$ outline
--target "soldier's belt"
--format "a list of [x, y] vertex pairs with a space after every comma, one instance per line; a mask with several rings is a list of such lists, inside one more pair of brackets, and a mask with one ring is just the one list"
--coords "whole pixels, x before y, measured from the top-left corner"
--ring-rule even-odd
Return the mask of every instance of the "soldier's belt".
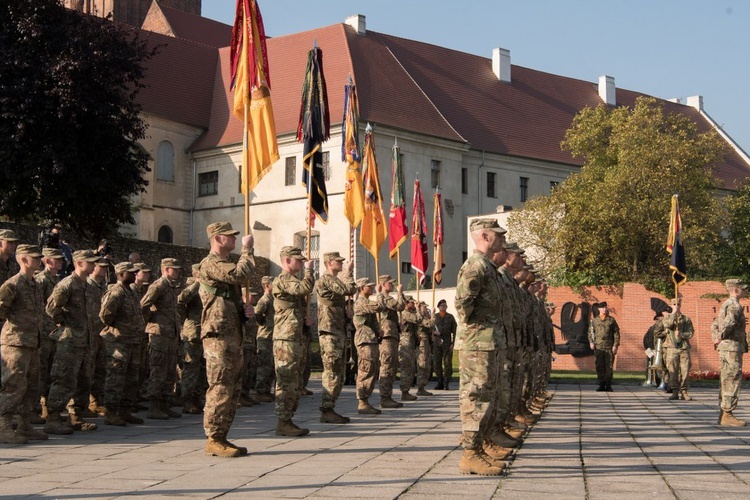
[[341, 307], [347, 305], [344, 299], [339, 300], [330, 300], [330, 299], [318, 296], [317, 299], [318, 304], [328, 307]]
[[291, 309], [295, 308], [299, 306], [299, 303], [295, 301], [287, 301], [282, 299], [276, 298], [274, 298], [274, 307], [277, 309]]
[[209, 294], [227, 299], [232, 299], [232, 294], [230, 290], [226, 287], [213, 287], [204, 283], [200, 283], [200, 288]]

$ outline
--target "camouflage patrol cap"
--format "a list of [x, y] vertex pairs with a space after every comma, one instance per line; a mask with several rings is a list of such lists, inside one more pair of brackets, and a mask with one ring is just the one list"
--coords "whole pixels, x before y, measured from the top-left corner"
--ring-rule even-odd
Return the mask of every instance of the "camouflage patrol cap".
[[337, 261], [343, 261], [347, 260], [345, 258], [341, 256], [339, 252], [328, 252], [324, 254], [324, 262]]
[[121, 262], [117, 264], [114, 266], [115, 272], [118, 275], [125, 272], [135, 272], [136, 270], [135, 265], [128, 261], [124, 261], [126, 262]]
[[261, 284], [263, 285], [272, 283], [274, 278], [271, 276], [263, 276], [261, 279]]
[[506, 242], [504, 245], [505, 249], [509, 252], [517, 253], [522, 255], [526, 253], [525, 252], [522, 248], [520, 248], [516, 242]]
[[410, 295], [406, 295], [405, 298], [406, 301], [409, 302], [415, 302], [415, 301], [414, 297]]
[[215, 222], [207, 226], [207, 235], [209, 239], [217, 235], [238, 235], [239, 231], [233, 229], [231, 223], [227, 222]]
[[383, 274], [385, 275], [380, 275], [378, 278], [378, 283], [380, 284], [391, 283], [395, 283], [396, 279], [387, 274]]
[[471, 221], [470, 226], [470, 231], [473, 232], [478, 230], [485, 229], [491, 230], [500, 234], [505, 234], [507, 231], [499, 225], [496, 219], [490, 218], [479, 218]]
[[161, 267], [166, 268], [175, 268], [180, 269], [183, 267], [178, 264], [178, 263], [177, 259], [173, 258], [163, 258], [161, 261]]
[[16, 249], [16, 255], [26, 255], [32, 257], [37, 257], [41, 258], [43, 255], [41, 251], [37, 245], [25, 244], [19, 244]]
[[51, 248], [47, 247], [49, 248], [44, 248], [42, 249], [42, 253], [45, 258], [62, 259], [64, 259], [64, 256], [60, 250], [56, 248]]
[[283, 246], [280, 252], [280, 256], [283, 258], [284, 257], [292, 258], [298, 260], [307, 260], [303, 254], [302, 250], [298, 247], [292, 246]]
[[83, 261], [94, 263], [100, 259], [100, 256], [96, 254], [93, 250], [78, 250], [72, 253], [72, 257], [74, 262]]
[[14, 231], [7, 229], [0, 229], [0, 240], [9, 241], [18, 241], [19, 239]]
[[364, 277], [356, 280], [356, 285], [361, 289], [366, 286], [374, 286], [375, 284], [374, 282], [370, 281], [368, 277]]
[[140, 271], [147, 272], [151, 272], [152, 270], [150, 266], [147, 264], [142, 262], [140, 263], [135, 263], [134, 265], [134, 269], [136, 272]]
[[109, 265], [109, 261], [106, 259], [104, 258], [100, 258], [96, 261], [96, 265], [102, 267], [108, 267]]
[[728, 279], [725, 283], [726, 287], [740, 288], [744, 290], [748, 290], [748, 286], [743, 279], [732, 278], [734, 279]]

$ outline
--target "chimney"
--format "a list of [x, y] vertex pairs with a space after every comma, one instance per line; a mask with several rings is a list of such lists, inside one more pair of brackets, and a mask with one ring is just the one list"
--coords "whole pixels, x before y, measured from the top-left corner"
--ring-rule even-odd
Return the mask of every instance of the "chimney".
[[511, 83], [511, 65], [510, 52], [508, 49], [498, 48], [494, 48], [492, 56], [492, 70], [496, 77], [502, 82]]
[[687, 97], [686, 102], [687, 105], [694, 108], [699, 111], [703, 111], [703, 97], [699, 95], [695, 96], [691, 96]]
[[362, 35], [366, 34], [366, 16], [359, 14], [347, 17], [345, 23], [355, 29], [358, 35]]
[[615, 81], [614, 77], [603, 75], [599, 77], [598, 90], [599, 96], [605, 104], [612, 106], [616, 106], [616, 90]]

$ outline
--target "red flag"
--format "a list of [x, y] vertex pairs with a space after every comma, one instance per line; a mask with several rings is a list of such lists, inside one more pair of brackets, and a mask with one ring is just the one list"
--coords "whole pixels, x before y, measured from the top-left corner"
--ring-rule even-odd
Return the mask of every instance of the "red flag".
[[411, 267], [416, 270], [420, 284], [424, 284], [425, 276], [428, 265], [428, 255], [426, 239], [427, 235], [427, 229], [424, 202], [419, 180], [415, 180], [414, 187], [413, 215], [412, 220], [411, 247]]
[[404, 176], [400, 161], [400, 152], [397, 143], [393, 145], [392, 168], [392, 187], [391, 202], [389, 218], [389, 250], [390, 259], [394, 259], [398, 252], [398, 248], [406, 241], [408, 233], [406, 222], [405, 197], [404, 188]]
[[442, 212], [441, 195], [435, 192], [434, 199], [433, 235], [434, 255], [434, 280], [435, 284], [440, 284], [442, 280], [442, 270], [445, 266], [443, 252], [443, 229]]

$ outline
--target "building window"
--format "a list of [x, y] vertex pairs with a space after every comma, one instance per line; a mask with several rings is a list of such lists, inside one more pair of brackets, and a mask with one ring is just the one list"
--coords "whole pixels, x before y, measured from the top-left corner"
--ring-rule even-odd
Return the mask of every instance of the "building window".
[[559, 184], [559, 182], [557, 181], [550, 181], [550, 193], [552, 193]]
[[329, 181], [331, 177], [330, 158], [330, 152], [322, 152], [322, 165], [324, 176], [325, 181]]
[[296, 181], [296, 157], [292, 156], [286, 158], [285, 169], [285, 186], [291, 186], [295, 185]]
[[[315, 277], [319, 276], [320, 264], [320, 237], [316, 230], [311, 232], [310, 247], [310, 258], [313, 262], [314, 273]], [[302, 251], [306, 256], [307, 248], [306, 246], [307, 240], [306, 232], [300, 232], [295, 234], [295, 245], [302, 250]]]
[[413, 274], [414, 272], [411, 266], [411, 262], [401, 262], [401, 273], [404, 274]]
[[495, 184], [496, 178], [496, 173], [492, 172], [487, 172], [486, 182], [487, 192], [487, 197], [492, 198], [496, 198]]
[[431, 186], [434, 190], [440, 187], [440, 180], [441, 162], [437, 160], [431, 160]]
[[156, 178], [159, 181], [174, 182], [174, 149], [172, 144], [168, 141], [162, 141], [159, 145], [157, 151]]
[[173, 242], [173, 231], [168, 225], [164, 225], [159, 228], [157, 238], [157, 242], [172, 244]]
[[466, 168], [462, 168], [461, 171], [461, 190], [462, 194], [468, 194], [468, 169]]
[[198, 175], [198, 197], [214, 195], [218, 194], [218, 171], [212, 171], [210, 172], [202, 173]]
[[528, 193], [528, 184], [529, 178], [524, 177], [520, 177], [520, 201], [523, 202], [527, 201]]

